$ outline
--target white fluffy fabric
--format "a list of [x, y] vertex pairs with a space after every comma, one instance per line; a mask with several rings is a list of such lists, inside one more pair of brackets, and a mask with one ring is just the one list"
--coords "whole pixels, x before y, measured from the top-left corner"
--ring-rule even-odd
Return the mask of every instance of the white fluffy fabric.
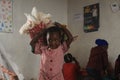
[[25, 15], [27, 19], [26, 23], [24, 24], [23, 25], [20, 29], [20, 31], [19, 29], [20, 34], [29, 34], [29, 31], [28, 30], [33, 28], [33, 26], [34, 28], [36, 24], [37, 25], [41, 23], [41, 22], [45, 24], [47, 24], [51, 22], [51, 15], [50, 14], [46, 14], [42, 12], [38, 12], [36, 8], [37, 7], [33, 7], [31, 14], [24, 13], [26, 14]]

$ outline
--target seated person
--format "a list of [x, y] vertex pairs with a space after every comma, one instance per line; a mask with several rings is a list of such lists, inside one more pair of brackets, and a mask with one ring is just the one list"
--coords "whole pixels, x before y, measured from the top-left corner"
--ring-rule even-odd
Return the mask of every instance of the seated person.
[[115, 62], [115, 74], [116, 80], [120, 80], [120, 55], [119, 55]]
[[80, 76], [80, 67], [78, 61], [74, 58], [76, 57], [74, 57], [69, 53], [64, 56], [64, 60], [65, 62], [63, 66], [63, 70], [64, 80], [78, 80]]
[[108, 44], [109, 45], [107, 41], [103, 39], [96, 39], [95, 42], [97, 46], [91, 48], [91, 50], [89, 58], [86, 69], [89, 75], [96, 80], [102, 80], [102, 78], [106, 75], [106, 71], [109, 65], [108, 56], [108, 51], [107, 53], [108, 48]]

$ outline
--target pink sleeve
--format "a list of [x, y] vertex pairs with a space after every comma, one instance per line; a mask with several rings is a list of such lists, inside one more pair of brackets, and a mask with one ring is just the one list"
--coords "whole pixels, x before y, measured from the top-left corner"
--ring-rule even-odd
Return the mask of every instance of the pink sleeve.
[[68, 51], [69, 47], [67, 46], [66, 42], [63, 42], [62, 47], [64, 53]]
[[35, 54], [41, 54], [42, 50], [41, 52], [41, 45], [38, 41], [38, 43], [36, 43], [35, 48]]
[[35, 46], [35, 54], [42, 54], [42, 52], [46, 49], [46, 45], [45, 47], [41, 41], [38, 41]]

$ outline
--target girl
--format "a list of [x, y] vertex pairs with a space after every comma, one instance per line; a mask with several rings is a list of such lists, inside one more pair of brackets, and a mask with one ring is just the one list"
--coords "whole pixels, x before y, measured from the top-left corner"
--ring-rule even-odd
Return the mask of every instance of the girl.
[[[64, 58], [64, 54], [68, 49], [73, 39], [73, 38], [70, 32], [64, 27], [62, 27], [62, 25], [58, 23], [55, 23], [55, 25], [49, 28], [45, 29], [39, 33], [38, 34], [38, 35], [34, 37], [32, 41], [30, 43], [31, 47], [32, 45], [33, 51], [36, 54], [40, 54], [41, 56], [40, 73], [39, 80], [64, 80], [62, 72], [62, 69], [64, 60], [63, 56]], [[41, 45], [41, 41], [39, 41], [39, 38], [42, 38], [43, 40]], [[64, 39], [65, 35], [67, 38], [68, 39]]]

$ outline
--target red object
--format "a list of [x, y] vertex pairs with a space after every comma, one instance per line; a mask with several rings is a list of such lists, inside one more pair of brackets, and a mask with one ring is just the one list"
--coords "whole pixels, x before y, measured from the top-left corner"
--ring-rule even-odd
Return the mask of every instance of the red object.
[[40, 24], [36, 24], [33, 28], [29, 30], [30, 36], [32, 38], [39, 32], [47, 26], [42, 22]]
[[63, 67], [63, 71], [64, 79], [67, 80], [77, 80], [78, 76], [80, 76], [80, 72], [78, 71], [80, 71], [78, 66], [74, 63], [64, 63]]

